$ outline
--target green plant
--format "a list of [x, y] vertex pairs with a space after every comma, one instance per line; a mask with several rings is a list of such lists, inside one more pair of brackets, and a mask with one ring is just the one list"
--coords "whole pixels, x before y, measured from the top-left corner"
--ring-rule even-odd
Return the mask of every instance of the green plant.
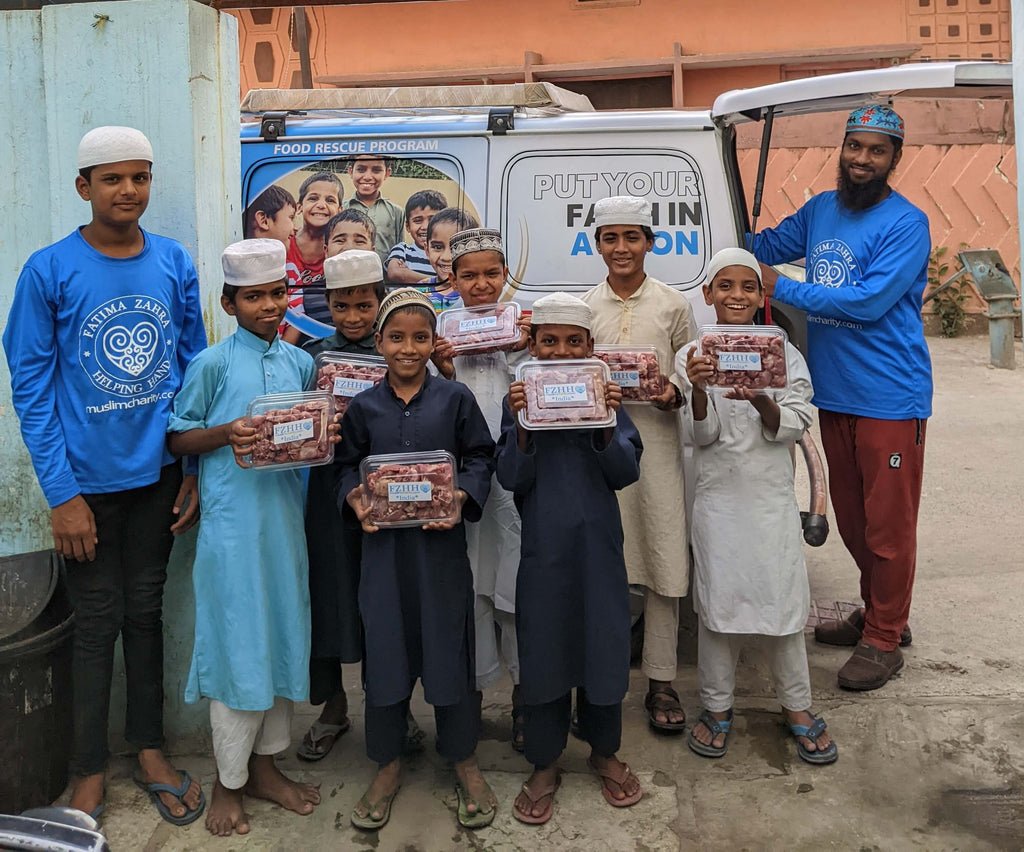
[[[934, 313], [938, 316], [942, 335], [949, 338], [957, 336], [967, 326], [967, 313], [964, 306], [969, 296], [966, 277], [961, 277], [935, 295], [932, 301]], [[934, 249], [929, 259], [928, 274], [928, 283], [930, 288], [937, 288], [946, 280], [950, 265], [943, 261], [943, 256], [947, 253], [948, 247], [942, 246]], [[957, 257], [955, 274], [964, 268]], [[967, 244], [961, 242], [961, 248], [966, 248]]]

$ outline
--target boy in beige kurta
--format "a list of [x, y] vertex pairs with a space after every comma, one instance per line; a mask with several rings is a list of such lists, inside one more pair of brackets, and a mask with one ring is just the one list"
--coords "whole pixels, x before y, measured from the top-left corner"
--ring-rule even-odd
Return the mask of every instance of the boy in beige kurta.
[[[687, 594], [689, 574], [684, 491], [683, 450], [680, 419], [676, 410], [681, 406], [680, 379], [673, 373], [665, 378], [665, 393], [653, 402], [630, 405], [630, 413], [646, 448], [639, 481], [618, 493], [625, 540], [624, 549], [629, 583], [645, 587], [643, 671], [650, 680], [645, 702], [651, 727], [659, 731], [682, 732], [686, 719], [672, 684], [676, 672], [679, 599]], [[627, 195], [599, 200], [595, 206], [596, 245], [609, 270], [606, 280], [583, 295], [593, 312], [593, 336], [597, 344], [655, 345], [662, 370], [672, 370], [674, 353], [696, 334], [689, 302], [684, 295], [646, 274], [643, 263], [654, 242], [651, 207], [647, 200]]]

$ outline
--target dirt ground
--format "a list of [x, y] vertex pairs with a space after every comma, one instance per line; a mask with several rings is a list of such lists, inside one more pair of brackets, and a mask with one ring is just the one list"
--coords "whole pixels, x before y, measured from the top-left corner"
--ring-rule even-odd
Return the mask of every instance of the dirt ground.
[[[911, 623], [915, 635], [904, 672], [882, 690], [861, 695], [838, 690], [834, 677], [847, 652], [808, 643], [816, 710], [824, 715], [841, 753], [837, 765], [821, 768], [802, 764], [785, 732], [763, 663], [744, 658], [738, 680], [737, 717], [727, 757], [713, 762], [692, 755], [681, 738], [662, 738], [648, 729], [642, 707], [645, 684], [635, 669], [626, 703], [622, 754], [643, 782], [646, 797], [633, 808], [617, 810], [607, 806], [585, 764], [586, 747], [572, 740], [564, 759], [565, 774], [552, 821], [538, 829], [521, 825], [511, 816], [511, 803], [529, 767], [508, 745], [510, 694], [508, 683], [486, 694], [480, 758], [501, 803], [491, 828], [471, 833], [456, 826], [452, 775], [432, 749], [409, 761], [390, 824], [378, 834], [360, 833], [349, 824], [349, 813], [374, 773], [365, 757], [357, 666], [345, 674], [353, 702], [353, 728], [321, 764], [301, 764], [291, 752], [280, 757], [284, 771], [321, 784], [324, 800], [312, 817], [302, 818], [260, 801], [250, 807], [252, 831], [246, 838], [212, 839], [199, 822], [184, 830], [165, 824], [131, 780], [132, 762], [125, 757], [114, 762], [103, 826], [113, 849], [151, 852], [291, 850], [588, 850], [1020, 850], [1024, 833], [1024, 640], [1020, 614], [1024, 600], [1024, 525], [1021, 520], [1021, 478], [1024, 474], [1024, 372], [990, 369], [987, 337], [930, 340], [936, 376], [935, 411], [928, 428], [925, 486], [919, 530], [919, 561]], [[856, 572], [834, 529], [823, 548], [806, 550], [813, 599], [819, 602], [856, 601]], [[698, 714], [693, 635], [683, 629], [677, 686], [691, 720]], [[175, 758], [210, 790], [214, 780], [212, 759], [205, 753]], [[316, 714], [305, 706], [293, 725], [296, 742]], [[430, 711], [419, 701], [413, 705], [425, 729], [433, 733]]]

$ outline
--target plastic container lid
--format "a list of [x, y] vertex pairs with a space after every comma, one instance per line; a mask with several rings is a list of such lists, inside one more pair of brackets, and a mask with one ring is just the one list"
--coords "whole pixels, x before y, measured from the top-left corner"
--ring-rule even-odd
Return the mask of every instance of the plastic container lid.
[[454, 495], [458, 487], [457, 470], [454, 456], [446, 451], [418, 452], [374, 455], [364, 458], [360, 464], [364, 498], [371, 508], [369, 521], [380, 528], [418, 527], [430, 522], [444, 522], [457, 523], [460, 519], [460, 506]]
[[328, 429], [334, 414], [334, 397], [328, 391], [312, 391], [263, 395], [252, 400], [247, 409], [247, 422], [259, 431], [251, 452], [245, 459], [253, 469], [269, 469], [278, 470], [327, 464], [333, 461], [334, 445], [328, 440]]
[[708, 382], [708, 387], [727, 389], [738, 386], [754, 389], [784, 389], [789, 385], [786, 357], [786, 345], [788, 338], [784, 330], [776, 326], [734, 325], [712, 325], [699, 328], [697, 343], [697, 354], [711, 356], [716, 371]]
[[611, 380], [621, 387], [623, 403], [649, 402], [665, 393], [665, 385], [658, 358], [657, 348], [652, 345], [623, 345], [602, 344], [594, 346], [594, 356], [609, 365]]
[[327, 351], [317, 355], [315, 359], [316, 372], [315, 379], [315, 388], [333, 393], [336, 413], [344, 415], [352, 398], [360, 393], [379, 383], [387, 373], [386, 363], [382, 357]]
[[521, 317], [520, 306], [513, 301], [493, 304], [461, 308], [451, 308], [441, 313], [438, 318], [438, 335], [449, 341], [457, 354], [464, 355], [506, 350], [512, 348], [520, 341], [521, 335], [518, 325]]
[[527, 408], [519, 412], [519, 422], [524, 428], [538, 430], [555, 429], [599, 428], [614, 425], [616, 421], [615, 411], [607, 407], [605, 400], [605, 384], [611, 380], [609, 366], [600, 359], [583, 359], [531, 361], [521, 362], [516, 369], [516, 380], [526, 383]]

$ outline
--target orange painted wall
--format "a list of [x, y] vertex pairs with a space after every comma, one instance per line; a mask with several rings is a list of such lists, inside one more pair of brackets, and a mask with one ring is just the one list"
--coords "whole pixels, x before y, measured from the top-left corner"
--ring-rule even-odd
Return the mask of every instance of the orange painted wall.
[[[855, 27], [849, 26], [849, 3], [838, 0], [817, 0], [813, 15], [807, 15], [789, 0], [719, 0], [715, 3], [696, 3], [679, 0], [627, 0], [621, 5], [608, 5], [615, 0], [443, 0], [432, 2], [373, 5], [308, 7], [313, 77], [332, 74], [366, 74], [404, 70], [430, 70], [490, 66], [522, 66], [525, 50], [540, 53], [545, 64], [672, 56], [674, 42], [681, 42], [685, 54], [831, 48], [906, 42], [907, 11], [903, 0], [858, 0]], [[256, 23], [250, 11], [235, 12], [240, 25], [243, 88], [288, 87], [299, 62], [291, 43], [289, 9], [275, 10], [256, 10], [259, 21], [272, 16], [270, 23]], [[687, 85], [686, 105], [708, 105], [719, 90], [778, 81], [778, 67], [695, 72], [692, 98]], [[254, 69], [253, 54], [259, 42], [268, 42], [276, 57], [274, 80], [258, 81]]]

